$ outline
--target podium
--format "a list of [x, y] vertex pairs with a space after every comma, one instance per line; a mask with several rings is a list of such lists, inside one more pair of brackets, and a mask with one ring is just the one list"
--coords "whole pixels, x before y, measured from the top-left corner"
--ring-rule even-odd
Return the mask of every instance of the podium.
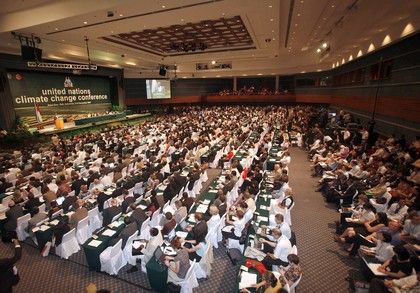
[[62, 117], [57, 117], [55, 120], [55, 128], [58, 129], [64, 129], [64, 121]]

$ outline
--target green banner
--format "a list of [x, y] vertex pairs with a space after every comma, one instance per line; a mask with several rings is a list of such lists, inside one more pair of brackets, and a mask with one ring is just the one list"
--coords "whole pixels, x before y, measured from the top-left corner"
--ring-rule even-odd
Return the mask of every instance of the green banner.
[[83, 107], [92, 104], [110, 104], [110, 83], [108, 78], [102, 77], [83, 76], [68, 74], [63, 74], [17, 71], [8, 71], [8, 78], [14, 104], [16, 110], [33, 107], [36, 103], [44, 110], [50, 108], [65, 107], [70, 112], [79, 112]]

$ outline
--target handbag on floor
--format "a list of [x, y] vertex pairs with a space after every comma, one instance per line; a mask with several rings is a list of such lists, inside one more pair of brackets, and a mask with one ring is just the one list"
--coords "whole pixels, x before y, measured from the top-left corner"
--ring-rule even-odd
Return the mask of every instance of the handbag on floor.
[[45, 257], [48, 256], [51, 248], [52, 244], [49, 240], [44, 246], [41, 252], [41, 256]]

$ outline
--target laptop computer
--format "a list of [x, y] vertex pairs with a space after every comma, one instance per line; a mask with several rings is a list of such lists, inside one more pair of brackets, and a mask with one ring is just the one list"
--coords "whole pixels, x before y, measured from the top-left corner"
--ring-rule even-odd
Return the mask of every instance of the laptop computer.
[[63, 202], [65, 198], [64, 197], [60, 197], [56, 199], [57, 205], [62, 205]]
[[158, 246], [155, 251], [154, 253], [154, 257], [155, 257], [157, 263], [161, 265], [164, 265], [165, 255], [162, 250], [160, 246]]

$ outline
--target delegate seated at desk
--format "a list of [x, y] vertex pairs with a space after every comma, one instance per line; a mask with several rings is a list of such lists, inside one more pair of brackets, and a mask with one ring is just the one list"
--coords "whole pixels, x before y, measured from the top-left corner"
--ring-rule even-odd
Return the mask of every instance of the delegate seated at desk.
[[171, 282], [174, 283], [182, 281], [185, 278], [189, 268], [190, 268], [190, 262], [188, 253], [187, 249], [182, 246], [180, 241], [178, 238], [174, 238], [171, 242], [171, 246], [176, 250], [177, 254], [175, 257], [165, 256], [165, 264], [168, 268], [168, 278], [167, 283]]

